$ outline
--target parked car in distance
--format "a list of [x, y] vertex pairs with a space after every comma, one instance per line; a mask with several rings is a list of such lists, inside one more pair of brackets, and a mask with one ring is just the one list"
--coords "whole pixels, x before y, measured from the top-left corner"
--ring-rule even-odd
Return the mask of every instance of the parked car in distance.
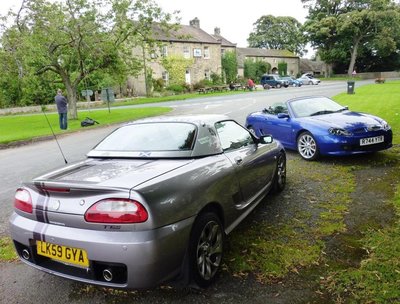
[[265, 89], [269, 89], [270, 87], [275, 88], [288, 87], [289, 85], [288, 81], [283, 79], [278, 75], [274, 74], [264, 74], [261, 78], [260, 83], [264, 88]]
[[224, 115], [198, 115], [151, 118], [127, 124], [115, 130], [89, 152], [86, 159], [45, 174], [21, 185], [15, 193], [14, 212], [10, 218], [10, 231], [18, 255], [23, 262], [40, 270], [69, 279], [113, 288], [134, 289], [149, 288], [167, 281], [178, 280], [205, 288], [214, 281], [222, 264], [224, 238], [256, 207], [271, 190], [278, 192], [284, 190], [286, 178], [286, 157], [284, 147], [270, 136], [256, 137], [241, 125]]
[[314, 78], [314, 74], [312, 73], [305, 73], [303, 74], [299, 77], [303, 77], [306, 76], [312, 78]]
[[392, 144], [392, 131], [390, 125], [381, 118], [368, 114], [349, 111], [347, 107], [343, 107], [327, 97], [319, 96], [312, 96], [292, 99], [282, 103], [278, 103], [261, 111], [249, 114], [246, 120], [246, 125], [257, 137], [266, 134], [270, 134], [281, 142], [285, 148], [298, 151], [305, 160], [315, 160], [321, 155], [329, 155], [338, 156], [374, 152], [390, 148]]
[[285, 77], [281, 77], [281, 79], [286, 80], [288, 82], [289, 86], [298, 87], [302, 86], [302, 82], [292, 77], [288, 76], [283, 76]]
[[305, 75], [304, 75], [297, 79], [299, 81], [303, 83], [301, 84], [312, 85], [317, 85], [321, 82], [320, 79], [312, 77]]

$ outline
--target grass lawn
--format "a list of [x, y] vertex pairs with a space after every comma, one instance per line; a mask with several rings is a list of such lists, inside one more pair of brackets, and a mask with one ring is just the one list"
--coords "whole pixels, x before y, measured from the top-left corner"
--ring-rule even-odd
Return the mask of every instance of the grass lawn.
[[126, 101], [118, 101], [111, 104], [116, 107], [123, 105], [130, 105], [143, 104], [163, 102], [173, 101], [177, 101], [196, 98], [200, 98], [218, 96], [231, 95], [235, 95], [244, 93], [248, 93], [250, 92], [241, 90], [239, 91], [234, 91], [216, 92], [212, 92], [204, 94], [197, 93], [189, 93], [180, 95], [176, 95], [160, 97], [148, 97], [150, 98], [144, 97], [138, 98]]
[[356, 93], [352, 95], [344, 93], [338, 95], [333, 98], [343, 106], [349, 106], [350, 110], [364, 112], [378, 116], [386, 120], [392, 127], [394, 136], [393, 141], [394, 144], [400, 144], [400, 81], [393, 81], [382, 84], [375, 84], [367, 85], [357, 88], [357, 82], [354, 89]]
[[[33, 114], [35, 115], [1, 116], [0, 119], [0, 128], [1, 132], [0, 137], [0, 144], [5, 144], [16, 141], [27, 140], [37, 137], [46, 136], [52, 134], [45, 116], [42, 114]], [[151, 107], [147, 108], [127, 109], [128, 108], [120, 109], [111, 108], [111, 114], [107, 110], [89, 111], [79, 111], [79, 120], [68, 120], [68, 132], [81, 129], [80, 122], [82, 120], [87, 116], [99, 122], [99, 124], [94, 126], [102, 126], [115, 123], [134, 120], [145, 117], [154, 116], [168, 112], [172, 109], [165, 107]], [[67, 132], [59, 130], [58, 113], [47, 113], [47, 117], [55, 133], [58, 134]]]

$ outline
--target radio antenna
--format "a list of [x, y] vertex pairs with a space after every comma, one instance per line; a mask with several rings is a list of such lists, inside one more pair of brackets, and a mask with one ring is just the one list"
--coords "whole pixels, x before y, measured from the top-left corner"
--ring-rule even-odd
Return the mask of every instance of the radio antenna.
[[64, 160], [65, 164], [69, 164], [68, 163], [62, 150], [60, 145], [54, 132], [52, 127], [46, 114], [44, 110], [45, 107], [43, 106], [41, 106], [41, 109], [45, 117], [50, 128], [56, 142], [61, 153]]

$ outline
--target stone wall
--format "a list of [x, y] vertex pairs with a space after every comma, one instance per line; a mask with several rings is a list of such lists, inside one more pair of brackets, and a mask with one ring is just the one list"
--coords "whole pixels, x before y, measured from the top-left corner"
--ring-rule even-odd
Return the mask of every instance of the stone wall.
[[[383, 78], [387, 79], [392, 78], [400, 78], [400, 72], [396, 71], [389, 71], [385, 72], [371, 72], [361, 73], [357, 73], [357, 77], [359, 77], [362, 79], [370, 79]], [[348, 74], [336, 74], [333, 76], [340, 77], [348, 77]]]

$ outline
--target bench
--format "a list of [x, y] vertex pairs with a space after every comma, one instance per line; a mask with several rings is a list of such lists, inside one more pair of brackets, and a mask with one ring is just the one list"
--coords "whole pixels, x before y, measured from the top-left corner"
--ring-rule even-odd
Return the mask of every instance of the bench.
[[196, 91], [200, 93], [198, 94], [203, 93], [205, 93], [203, 94], [210, 92], [214, 91], [212, 90], [214, 89], [207, 87], [203, 87], [205, 88], [200, 88]]

